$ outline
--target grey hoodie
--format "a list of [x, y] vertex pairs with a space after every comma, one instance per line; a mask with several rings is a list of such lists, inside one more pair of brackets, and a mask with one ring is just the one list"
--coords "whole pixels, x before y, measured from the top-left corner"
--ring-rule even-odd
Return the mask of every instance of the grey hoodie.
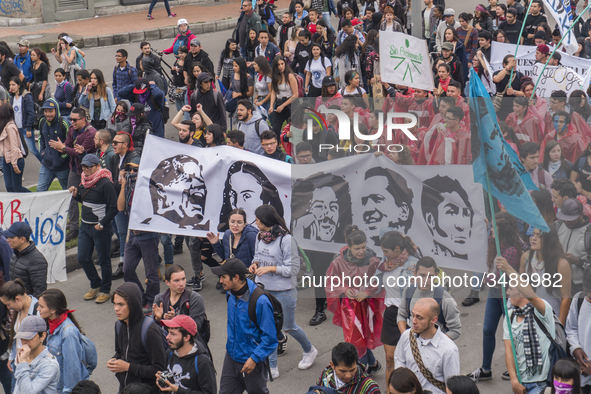
[[[244, 148], [251, 152], [256, 153], [262, 155], [264, 151], [261, 145], [260, 134], [265, 131], [270, 129], [267, 123], [262, 117], [258, 111], [257, 111], [252, 114], [251, 120], [245, 122], [241, 121], [237, 124], [237, 129], [241, 131], [245, 134], [245, 141]], [[256, 128], [256, 122], [259, 121], [258, 134]]]
[[150, 57], [142, 57], [142, 65], [144, 73], [144, 78], [150, 81], [154, 81], [156, 85], [160, 90], [166, 94], [167, 90], [164, 81], [162, 77], [155, 69], [155, 60]]
[[[256, 277], [256, 283], [263, 283], [265, 290], [276, 291], [283, 291], [295, 288], [297, 283], [297, 275], [300, 269], [300, 263], [299, 256], [297, 252], [297, 244], [290, 234], [286, 234], [267, 244], [257, 238], [253, 262], [257, 262], [259, 267], [276, 266], [276, 273], [267, 273]], [[292, 256], [292, 250], [295, 252]]]

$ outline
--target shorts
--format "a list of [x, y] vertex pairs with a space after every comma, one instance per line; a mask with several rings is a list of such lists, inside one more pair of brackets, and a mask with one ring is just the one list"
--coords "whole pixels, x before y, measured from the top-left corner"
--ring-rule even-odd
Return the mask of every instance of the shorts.
[[384, 313], [382, 330], [380, 339], [383, 344], [391, 346], [396, 346], [401, 336], [397, 323], [398, 307], [393, 305], [387, 307]]

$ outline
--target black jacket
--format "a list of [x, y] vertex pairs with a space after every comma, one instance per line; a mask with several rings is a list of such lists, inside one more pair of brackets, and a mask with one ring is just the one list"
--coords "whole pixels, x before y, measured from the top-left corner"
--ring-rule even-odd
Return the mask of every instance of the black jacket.
[[151, 387], [154, 393], [159, 393], [156, 383], [155, 374], [159, 371], [163, 371], [166, 367], [166, 356], [161, 337], [160, 329], [154, 323], [150, 326], [146, 335], [147, 351], [145, 350], [141, 340], [141, 329], [144, 317], [142, 310], [142, 296], [139, 288], [134, 282], [126, 282], [117, 289], [125, 294], [129, 300], [129, 316], [128, 323], [123, 322], [118, 333], [116, 329], [114, 358], [123, 360], [130, 363], [128, 372], [117, 373], [116, 377], [120, 383], [120, 390], [130, 383], [146, 383]]
[[463, 70], [461, 61], [458, 58], [455, 54], [452, 54], [452, 60], [449, 62], [447, 62], [451, 70], [450, 74], [452, 78], [453, 79], [458, 82], [462, 85], [462, 91], [464, 86]]
[[185, 59], [185, 64], [184, 69], [189, 76], [192, 71], [192, 62], [198, 62], [202, 63], [206, 70], [208, 71], [213, 75], [215, 72], [214, 66], [212, 62], [209, 57], [208, 53], [202, 50], [195, 56], [189, 52]]
[[[154, 59], [154, 68], [158, 73], [162, 75], [161, 58], [152, 51], [149, 56], [150, 58]], [[138, 73], [138, 77], [143, 77], [143, 73], [140, 67], [141, 62], [143, 57], [143, 51], [136, 59], [136, 68]]]
[[[217, 394], [217, 386], [214, 366], [205, 349], [198, 341], [189, 354], [179, 357], [175, 352], [169, 351], [167, 355], [168, 364], [166, 369], [170, 372], [175, 372], [175, 377], [172, 383], [179, 386], [177, 393], [182, 394]], [[197, 356], [197, 371], [195, 367], [195, 359]]]
[[192, 95], [190, 104], [192, 113], [196, 111], [196, 105], [201, 103], [204, 112], [211, 120], [215, 124], [219, 125], [223, 131], [227, 131], [226, 112], [224, 104], [224, 100], [220, 92], [215, 91], [212, 89], [205, 93], [200, 90], [199, 86], [204, 81], [207, 76], [205, 73], [201, 73], [197, 78], [197, 86], [196, 90]]
[[10, 263], [10, 280], [18, 278], [22, 279], [25, 284], [27, 294], [37, 297], [47, 289], [47, 278], [48, 264], [46, 259], [42, 253], [37, 249], [35, 243], [31, 241], [30, 246], [19, 252], [15, 250]]
[[131, 133], [132, 137], [134, 150], [137, 154], [141, 156], [143, 148], [144, 143], [147, 135], [154, 132], [154, 128], [152, 123], [146, 116], [140, 123], [136, 124], [135, 130]]
[[125, 164], [129, 163], [132, 159], [137, 158], [138, 154], [135, 150], [133, 151], [127, 152], [125, 156], [121, 162], [119, 154], [114, 154], [111, 158], [110, 162], [108, 163], [106, 168], [110, 171], [112, 175], [113, 183], [115, 186], [117, 196], [119, 195], [121, 187], [119, 181], [119, 176], [120, 170], [124, 168]]
[[77, 195], [73, 198], [82, 204], [81, 212], [80, 216], [83, 223], [94, 225], [100, 223], [103, 227], [107, 227], [118, 213], [117, 204], [117, 195], [115, 187], [110, 179], [106, 178], [102, 178], [95, 183], [90, 189], [85, 189], [81, 184], [78, 188]]

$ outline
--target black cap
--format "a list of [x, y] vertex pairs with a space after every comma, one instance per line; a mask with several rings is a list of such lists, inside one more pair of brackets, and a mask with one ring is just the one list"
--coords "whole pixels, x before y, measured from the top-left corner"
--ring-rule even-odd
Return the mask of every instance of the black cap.
[[134, 116], [144, 112], [145, 111], [145, 107], [143, 104], [139, 103], [134, 103], [130, 108], [128, 113], [130, 116]]
[[222, 262], [220, 266], [211, 268], [213, 274], [220, 276], [227, 274], [232, 277], [236, 275], [245, 275], [248, 271], [245, 264], [240, 260], [236, 258], [231, 258]]
[[135, 83], [135, 87], [133, 91], [134, 94], [142, 94], [148, 89], [149, 85], [149, 83], [147, 79], [142, 78], [138, 78]]
[[335, 81], [334, 77], [330, 76], [326, 76], [323, 78], [322, 85], [327, 87], [332, 85], [336, 85], [336, 81]]

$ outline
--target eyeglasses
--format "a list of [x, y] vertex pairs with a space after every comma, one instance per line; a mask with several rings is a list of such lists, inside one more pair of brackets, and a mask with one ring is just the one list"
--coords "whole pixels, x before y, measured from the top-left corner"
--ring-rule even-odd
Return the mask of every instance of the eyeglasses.
[[136, 173], [138, 172], [139, 168], [137, 167], [130, 167], [129, 170], [129, 172]]
[[313, 156], [310, 154], [306, 155], [297, 155], [297, 159], [299, 160], [312, 158], [311, 157]]
[[446, 117], [445, 120], [448, 121], [454, 121], [458, 119]]
[[277, 141], [270, 143], [261, 144], [262, 147], [269, 147], [277, 144]]

